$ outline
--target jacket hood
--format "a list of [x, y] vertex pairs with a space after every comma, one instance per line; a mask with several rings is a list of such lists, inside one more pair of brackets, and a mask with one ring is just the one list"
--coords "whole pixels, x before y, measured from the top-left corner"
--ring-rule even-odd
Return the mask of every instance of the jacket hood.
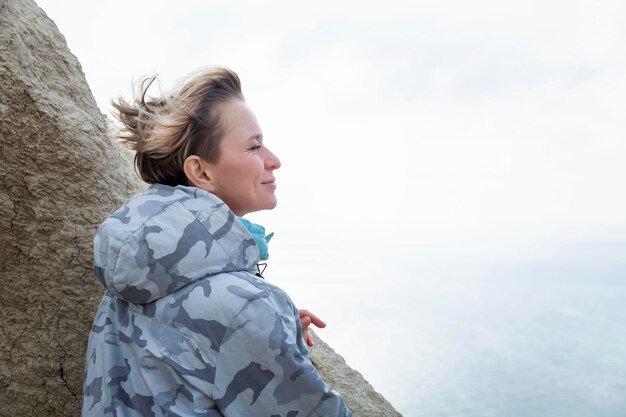
[[103, 222], [94, 234], [94, 272], [104, 287], [118, 297], [132, 303], [141, 304], [151, 302], [171, 293], [194, 281], [217, 273], [237, 271], [253, 271], [259, 259], [259, 252], [254, 239], [232, 211], [216, 196], [199, 188], [180, 186], [174, 187], [158, 184], [149, 187], [146, 191], [131, 198]]

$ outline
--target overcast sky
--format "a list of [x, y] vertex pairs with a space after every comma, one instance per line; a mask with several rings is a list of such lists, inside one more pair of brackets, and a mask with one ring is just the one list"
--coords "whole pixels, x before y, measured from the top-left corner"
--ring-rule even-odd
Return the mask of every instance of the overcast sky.
[[425, 243], [463, 241], [622, 241], [626, 230], [626, 194], [623, 186], [626, 175], [626, 4], [622, 1], [455, 1], [449, 0], [364, 2], [210, 1], [100, 1], [40, 0], [39, 5], [53, 18], [80, 62], [101, 110], [108, 113], [112, 97], [130, 92], [131, 79], [158, 72], [165, 87], [199, 66], [216, 63], [233, 68], [241, 77], [246, 98], [258, 117], [269, 147], [281, 158], [283, 166], [277, 173], [279, 205], [273, 212], [248, 216], [277, 232], [276, 245], [333, 242], [361, 245], [365, 251], [373, 242]]

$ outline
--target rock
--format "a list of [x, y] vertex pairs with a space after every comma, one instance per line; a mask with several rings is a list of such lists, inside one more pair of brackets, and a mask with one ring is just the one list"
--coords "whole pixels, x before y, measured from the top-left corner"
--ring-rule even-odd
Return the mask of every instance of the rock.
[[[107, 214], [145, 186], [134, 174], [132, 156], [115, 143], [108, 134], [106, 119], [99, 111], [77, 60], [68, 50], [65, 40], [54, 24], [32, 0], [0, 0], [0, 276], [2, 287], [0, 296], [0, 416], [79, 416], [82, 396], [82, 380], [88, 332], [103, 290], [94, 278], [92, 270], [92, 233]], [[400, 415], [354, 370], [318, 338], [312, 354], [313, 361], [329, 384], [340, 392], [357, 417]]]
[[34, 2], [27, 0], [1, 0], [0, 12], [0, 277], [2, 284], [0, 301], [0, 416], [78, 416], [82, 397], [82, 373], [88, 332], [103, 288], [94, 280], [91, 266], [92, 252], [92, 232], [105, 216], [130, 195], [143, 187], [134, 174], [130, 156], [107, 136], [105, 117], [99, 111], [77, 60], [68, 50], [65, 40], [54, 24]]
[[310, 359], [324, 380], [332, 387], [341, 394], [349, 408], [352, 410], [354, 417], [402, 417], [400, 413], [394, 409], [392, 405], [367, 382], [360, 373], [349, 367], [341, 356], [334, 352], [330, 346], [317, 337], [310, 328], [309, 332], [313, 334], [315, 343], [310, 350]]

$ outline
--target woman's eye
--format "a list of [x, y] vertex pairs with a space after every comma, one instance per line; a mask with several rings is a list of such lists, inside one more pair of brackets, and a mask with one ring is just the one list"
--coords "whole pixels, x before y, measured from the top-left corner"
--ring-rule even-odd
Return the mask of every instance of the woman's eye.
[[261, 148], [261, 145], [255, 145], [253, 146], [248, 150], [255, 151]]

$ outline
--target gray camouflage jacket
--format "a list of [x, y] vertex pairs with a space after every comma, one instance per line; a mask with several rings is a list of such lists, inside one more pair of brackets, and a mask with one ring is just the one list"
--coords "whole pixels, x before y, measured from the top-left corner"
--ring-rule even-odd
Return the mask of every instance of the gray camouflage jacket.
[[308, 359], [308, 351], [303, 342], [298, 312], [287, 294], [254, 274], [259, 257], [258, 249], [252, 236], [225, 204], [212, 194], [193, 187], [154, 185], [127, 202], [104, 221], [94, 236], [94, 271], [106, 290], [90, 333], [85, 374], [82, 416], [201, 416], [266, 417], [351, 416], [339, 395], [328, 388]]

